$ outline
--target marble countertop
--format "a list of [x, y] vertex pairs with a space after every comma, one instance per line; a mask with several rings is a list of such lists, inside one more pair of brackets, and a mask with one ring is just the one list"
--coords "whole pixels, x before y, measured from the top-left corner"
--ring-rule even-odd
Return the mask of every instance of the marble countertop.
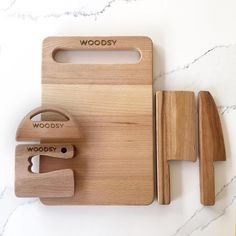
[[[22, 0], [0, 0], [0, 76], [1, 80], [0, 93], [1, 102], [0, 143], [1, 148], [0, 169], [0, 236], [17, 236], [46, 235], [67, 236], [81, 235], [85, 236], [96, 235], [127, 235], [196, 236], [200, 235], [207, 236], [235, 236], [236, 208], [236, 122], [236, 14], [236, 2], [232, 0], [221, 1], [217, 0], [195, 0], [191, 1], [185, 0], [174, 1], [166, 0], [93, 0], [89, 1], [83, 0], [38, 1]], [[203, 207], [199, 200], [199, 178], [198, 163], [182, 162], [171, 162], [171, 183], [172, 201], [169, 206], [159, 205], [156, 201], [149, 206], [60, 206], [51, 207], [45, 206], [37, 199], [24, 199], [16, 198], [14, 194], [14, 165], [15, 131], [22, 117], [29, 111], [40, 104], [41, 62], [41, 44], [43, 39], [50, 35], [145, 35], [152, 38], [154, 45], [154, 91], [168, 89], [196, 91], [207, 90], [212, 92], [219, 109], [225, 138], [227, 154], [227, 161], [215, 163], [216, 197], [216, 204], [212, 207]]]

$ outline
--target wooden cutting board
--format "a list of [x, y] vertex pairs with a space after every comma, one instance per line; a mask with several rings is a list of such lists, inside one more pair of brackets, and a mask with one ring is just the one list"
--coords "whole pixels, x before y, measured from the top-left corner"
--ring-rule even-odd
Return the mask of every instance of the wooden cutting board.
[[[154, 198], [153, 136], [153, 110], [152, 79], [152, 41], [146, 37], [49, 37], [43, 41], [42, 70], [42, 105], [57, 106], [67, 110], [75, 117], [82, 131], [82, 138], [76, 143], [77, 153], [74, 159], [68, 160], [53, 160], [55, 158], [41, 157], [40, 164], [40, 171], [45, 172], [59, 169], [70, 168], [74, 170], [75, 176], [75, 195], [71, 198], [44, 198], [40, 200], [44, 203], [52, 205], [59, 204], [150, 204]], [[53, 57], [56, 51], [61, 49], [66, 50], [123, 50], [136, 49], [141, 53], [141, 60], [135, 64], [72, 64], [56, 62]], [[51, 119], [50, 114], [45, 114], [42, 119]], [[83, 39], [90, 43], [82, 45]]]

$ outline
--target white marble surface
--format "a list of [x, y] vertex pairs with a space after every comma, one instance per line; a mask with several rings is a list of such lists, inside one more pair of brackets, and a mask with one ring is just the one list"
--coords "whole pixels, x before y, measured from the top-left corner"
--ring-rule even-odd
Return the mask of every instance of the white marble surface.
[[[235, 235], [236, 191], [236, 85], [236, 2], [232, 0], [181, 0], [177, 1], [163, 0], [99, 0], [95, 1], [77, 0], [54, 0], [48, 1], [12, 0], [0, 0], [0, 99], [1, 103], [0, 142], [1, 151], [0, 164], [0, 235], [9, 236], [54, 235], [59, 236], [66, 235], [70, 236], [79, 235], [87, 236], [92, 235], [127, 235], [196, 236], [200, 235], [207, 236], [231, 236]], [[22, 117], [30, 110], [40, 104], [40, 81], [41, 43], [43, 38], [50, 35], [146, 35], [152, 38], [155, 46], [154, 57], [154, 66], [155, 90], [167, 89], [210, 90], [219, 106], [225, 136], [227, 151], [227, 162], [215, 163], [217, 201], [215, 207], [202, 207], [199, 202], [199, 188], [198, 163], [178, 162], [171, 163], [171, 178], [172, 203], [168, 206], [161, 206], [155, 202], [149, 206], [118, 206], [80, 206], [48, 207], [43, 205], [36, 199], [19, 199], [14, 196], [14, 149], [16, 143], [14, 139], [16, 129]]]

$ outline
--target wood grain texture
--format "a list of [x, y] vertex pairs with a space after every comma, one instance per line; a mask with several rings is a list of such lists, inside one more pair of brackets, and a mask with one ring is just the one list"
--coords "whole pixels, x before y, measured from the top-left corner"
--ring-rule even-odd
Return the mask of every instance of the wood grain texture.
[[[63, 141], [70, 139], [76, 139], [80, 138], [80, 132], [78, 124], [70, 114], [66, 111], [62, 109], [48, 106], [43, 106], [35, 109], [26, 115], [19, 126], [17, 130], [16, 139], [17, 141], [36, 140], [40, 140], [47, 137], [47, 140], [59, 140], [63, 139]], [[45, 112], [56, 113], [60, 118], [59, 120], [35, 121], [31, 119], [38, 115], [47, 113]], [[62, 116], [64, 120], [60, 120]]]
[[[89, 85], [87, 84], [112, 85], [135, 85], [135, 84], [139, 85], [143, 84], [150, 85], [152, 82], [152, 42], [150, 38], [146, 37], [117, 37], [49, 37], [45, 39], [43, 43], [42, 80], [42, 84], [82, 84]], [[128, 50], [132, 49], [137, 50], [141, 53], [141, 60], [136, 64], [79, 64], [57, 63], [54, 59], [55, 53], [59, 50], [91, 50]], [[100, 45], [81, 45], [82, 40], [115, 40], [117, 44], [104, 46]]]
[[[76, 184], [74, 198], [45, 198], [41, 199], [44, 204], [149, 204], [153, 201], [154, 195], [153, 152], [153, 124], [152, 118], [153, 114], [152, 99], [152, 45], [151, 40], [145, 37], [52, 37], [46, 39], [43, 44], [42, 81], [42, 105], [57, 105], [69, 111], [80, 125], [82, 138], [77, 142], [72, 143], [79, 149], [79, 156], [66, 163], [45, 157], [41, 159], [40, 167], [42, 171], [50, 171], [63, 168], [72, 168], [75, 172], [75, 180]], [[135, 48], [139, 50], [142, 56], [140, 62], [136, 64], [125, 64], [113, 65], [109, 64], [95, 65], [85, 65], [58, 63], [54, 61], [53, 56], [56, 50], [91, 49], [116, 49], [116, 50]], [[84, 47], [80, 45], [80, 39], [93, 40], [116, 40], [116, 46], [90, 46]]]
[[201, 202], [204, 205], [215, 205], [215, 189], [214, 170], [213, 161], [225, 161], [226, 159], [225, 147], [224, 142], [222, 129], [218, 112], [216, 105], [212, 96], [208, 91], [201, 91], [198, 96], [199, 116], [199, 146], [200, 168], [200, 180]]
[[170, 194], [170, 174], [168, 161], [173, 160], [183, 160], [196, 161], [196, 109], [194, 96], [194, 92], [182, 91], [161, 91], [156, 93], [156, 112], [157, 158], [157, 178], [158, 200], [159, 204], [169, 204], [171, 199]]
[[33, 144], [19, 145], [16, 147], [15, 168], [15, 192], [16, 196], [21, 197], [70, 197], [74, 195], [74, 177], [73, 170], [69, 169], [63, 169], [50, 172], [46, 173], [33, 173], [31, 170], [32, 165], [31, 158], [38, 155], [46, 155], [52, 158], [52, 157], [62, 159], [71, 159], [74, 155], [74, 148], [72, 145], [58, 144], [51, 143], [49, 144]]

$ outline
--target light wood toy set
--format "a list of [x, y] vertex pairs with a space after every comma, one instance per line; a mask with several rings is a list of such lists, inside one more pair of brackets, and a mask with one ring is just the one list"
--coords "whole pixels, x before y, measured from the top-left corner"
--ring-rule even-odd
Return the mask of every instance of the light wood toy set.
[[[152, 75], [152, 41], [146, 37], [49, 37], [43, 41], [42, 68], [42, 106], [29, 113], [22, 121], [17, 131], [16, 140], [21, 141], [39, 141], [39, 144], [19, 144], [16, 148], [15, 173], [15, 192], [18, 197], [39, 197], [44, 204], [51, 205], [91, 204], [118, 205], [146, 205], [152, 203], [156, 196], [160, 204], [169, 204], [171, 200], [170, 193], [170, 174], [168, 160], [184, 160], [195, 161], [199, 155], [199, 167], [201, 201], [202, 205], [215, 205], [214, 161], [222, 161], [226, 159], [222, 129], [217, 109], [211, 94], [205, 90], [198, 93], [198, 109], [196, 108], [194, 93], [189, 91], [158, 91], [153, 100]], [[74, 64], [57, 62], [54, 57], [57, 50], [127, 50], [134, 49], [140, 51], [141, 59], [137, 64]], [[40, 156], [40, 172], [34, 174], [31, 170], [32, 164], [31, 159], [36, 155]], [[41, 120], [36, 122], [32, 119], [41, 113]]]

